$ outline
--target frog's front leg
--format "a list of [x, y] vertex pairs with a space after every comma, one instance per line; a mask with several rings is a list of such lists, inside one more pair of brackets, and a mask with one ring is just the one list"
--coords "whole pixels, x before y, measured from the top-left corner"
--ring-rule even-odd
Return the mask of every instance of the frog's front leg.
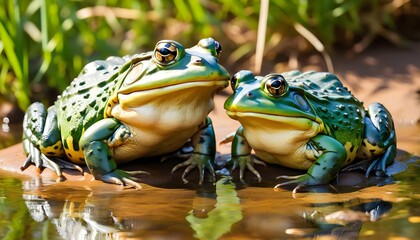
[[191, 156], [184, 162], [177, 165], [172, 169], [172, 174], [178, 169], [182, 167], [187, 166], [182, 175], [182, 179], [184, 183], [188, 183], [186, 176], [190, 171], [196, 167], [199, 169], [199, 175], [200, 177], [199, 182], [200, 186], [203, 182], [206, 168], [210, 173], [214, 182], [215, 176], [213, 164], [215, 158], [216, 150], [215, 135], [211, 119], [207, 117], [202, 127], [192, 136], [191, 141], [193, 146], [193, 150]]
[[23, 122], [23, 135], [22, 139], [24, 150], [28, 157], [20, 169], [23, 171], [31, 165], [34, 164], [40, 173], [44, 168], [48, 168], [56, 172], [58, 176], [58, 181], [64, 180], [65, 178], [62, 172], [61, 168], [75, 169], [79, 171], [83, 174], [83, 169], [76, 165], [61, 159], [59, 157], [64, 156], [64, 152], [59, 128], [57, 122], [57, 114], [54, 105], [47, 110], [42, 103], [37, 102], [30, 105], [25, 114]]
[[364, 119], [364, 136], [361, 148], [359, 149], [357, 157], [361, 159], [367, 159], [369, 163], [366, 169], [366, 176], [367, 178], [372, 170], [377, 176], [388, 175], [386, 167], [392, 164], [396, 156], [396, 135], [391, 114], [388, 111], [381, 103], [372, 103], [368, 108], [367, 113]]
[[257, 176], [259, 183], [262, 179], [258, 171], [254, 168], [254, 164], [266, 165], [265, 163], [254, 158], [251, 153], [252, 149], [248, 142], [243, 134], [244, 129], [241, 125], [238, 129], [233, 137], [232, 141], [231, 156], [232, 167], [232, 171], [235, 170], [239, 165], [239, 176], [241, 181], [243, 181], [243, 176], [246, 169], [250, 170], [253, 174]]
[[141, 171], [126, 172], [117, 168], [115, 160], [112, 157], [110, 151], [110, 146], [114, 147], [122, 144], [125, 139], [129, 134], [128, 129], [118, 121], [112, 118], [106, 118], [95, 123], [84, 132], [80, 140], [80, 146], [82, 147], [84, 154], [86, 163], [90, 171], [95, 179], [110, 183], [131, 186], [140, 189], [141, 187], [138, 182], [138, 178], [134, 177], [137, 173], [145, 173]]
[[[337, 174], [341, 168], [347, 156], [346, 150], [342, 144], [335, 139], [331, 137], [324, 135], [318, 135], [313, 138], [308, 142], [309, 146], [307, 151], [315, 151], [319, 156], [316, 160], [308, 170], [306, 174], [301, 175], [297, 176], [280, 176], [277, 178], [292, 179], [293, 180], [278, 184], [274, 188], [278, 188], [285, 185], [297, 183], [297, 185], [292, 192], [294, 193], [302, 187], [307, 186], [326, 184], [330, 182]], [[312, 153], [307, 155], [313, 155]]]

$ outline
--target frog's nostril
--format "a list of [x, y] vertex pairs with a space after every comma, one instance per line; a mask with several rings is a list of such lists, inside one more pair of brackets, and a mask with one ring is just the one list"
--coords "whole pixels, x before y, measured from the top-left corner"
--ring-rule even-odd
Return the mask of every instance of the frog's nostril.
[[250, 93], [247, 93], [248, 98], [249, 97], [252, 97], [253, 95], [253, 94], [249, 92]]
[[196, 65], [202, 65], [202, 59], [197, 57], [193, 57], [192, 59], [192, 63]]

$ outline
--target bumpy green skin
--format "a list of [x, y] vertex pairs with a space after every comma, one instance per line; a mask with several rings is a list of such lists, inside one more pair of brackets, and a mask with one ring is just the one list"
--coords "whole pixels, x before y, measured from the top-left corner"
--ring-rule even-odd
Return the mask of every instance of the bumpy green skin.
[[133, 175], [139, 172], [129, 173], [117, 169], [117, 163], [122, 163], [145, 157], [163, 155], [173, 153], [190, 141], [194, 148], [191, 157], [181, 166], [188, 166], [182, 178], [195, 166], [199, 166], [202, 180], [206, 168], [214, 175], [211, 165], [215, 155], [215, 142], [212, 124], [207, 115], [213, 108], [213, 95], [228, 85], [229, 74], [218, 62], [221, 47], [217, 42], [210, 38], [203, 39], [194, 47], [187, 49], [177, 42], [168, 40], [158, 42], [154, 51], [125, 57], [111, 57], [106, 60], [90, 62], [48, 110], [40, 103], [34, 103], [27, 110], [23, 125], [23, 144], [28, 157], [22, 168], [26, 168], [33, 163], [40, 169], [47, 167], [55, 170], [62, 178], [61, 167], [78, 167], [60, 159], [65, 158], [76, 164], [86, 164], [96, 179], [114, 183], [141, 187]]
[[[381, 104], [375, 103], [369, 106], [368, 110], [364, 110], [363, 103], [354, 97], [342, 84], [336, 76], [330, 73], [293, 71], [280, 74], [270, 74], [264, 77], [254, 76], [250, 71], [240, 71], [232, 77], [231, 83], [235, 93], [225, 101], [225, 108], [230, 117], [239, 121], [242, 125], [238, 130], [233, 138], [232, 149], [232, 159], [235, 165], [240, 165], [241, 176], [246, 167], [259, 176], [258, 172], [253, 167], [252, 148], [258, 158], [270, 163], [283, 165], [292, 168], [308, 170], [307, 174], [294, 177], [281, 176], [281, 178], [295, 179], [277, 186], [293, 183], [298, 183], [298, 188], [307, 185], [325, 184], [332, 180], [337, 174], [340, 169], [357, 159], [361, 163], [356, 166], [366, 169], [366, 177], [372, 171], [378, 174], [387, 174], [386, 167], [393, 162], [396, 154], [396, 140], [394, 127], [391, 115]], [[273, 83], [274, 79], [281, 79], [281, 75], [284, 80]], [[282, 90], [273, 89], [282, 85]]]

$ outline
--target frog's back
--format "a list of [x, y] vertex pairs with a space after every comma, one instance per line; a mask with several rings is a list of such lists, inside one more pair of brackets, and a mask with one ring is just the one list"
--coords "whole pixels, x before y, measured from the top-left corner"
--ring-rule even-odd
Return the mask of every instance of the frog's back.
[[305, 90], [305, 94], [311, 105], [314, 109], [317, 115], [323, 122], [326, 128], [324, 133], [332, 136], [343, 144], [352, 155], [350, 158], [354, 158], [358, 147], [362, 141], [365, 111], [363, 107], [363, 103], [353, 96], [348, 90], [334, 74], [326, 72], [319, 72], [311, 71], [303, 73], [299, 71], [291, 71], [282, 74], [291, 86]]
[[322, 99], [340, 101], [342, 100], [347, 102], [350, 101], [359, 104], [359, 102], [348, 90], [337, 77], [337, 76], [331, 73], [327, 72], [319, 72], [313, 71], [301, 72], [297, 70], [283, 73], [282, 74], [288, 82], [288, 85], [304, 89], [308, 93], [314, 96], [318, 99]]
[[58, 98], [55, 104], [57, 112], [58, 123], [62, 138], [63, 145], [67, 156], [75, 162], [82, 161], [83, 155], [79, 146], [79, 141], [82, 133], [91, 125], [97, 121], [104, 118], [104, 111], [110, 97], [113, 93], [118, 84], [118, 74], [124, 64], [129, 59], [117, 57], [111, 57], [106, 60], [100, 60], [92, 62], [86, 65], [77, 78], [75, 78], [72, 82]]

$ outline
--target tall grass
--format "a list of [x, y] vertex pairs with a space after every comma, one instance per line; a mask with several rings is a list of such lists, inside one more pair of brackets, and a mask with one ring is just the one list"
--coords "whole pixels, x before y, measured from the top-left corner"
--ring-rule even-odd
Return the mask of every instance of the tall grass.
[[[254, 0], [225, 1], [219, 0], [196, 0], [188, 1], [182, 0], [166, 1], [152, 0], [148, 1], [116, 0], [2, 0], [6, 2], [0, 10], [0, 94], [11, 101], [16, 101], [23, 110], [30, 102], [42, 96], [45, 102], [45, 94], [37, 94], [48, 91], [61, 92], [88, 61], [113, 55], [125, 55], [152, 49], [156, 41], [166, 38], [177, 40], [188, 46], [195, 44], [200, 38], [212, 36], [221, 42], [224, 48], [223, 61], [227, 68], [234, 70], [245, 65], [253, 65], [250, 61], [255, 53], [260, 1]], [[392, 32], [394, 27], [393, 14], [398, 8], [398, 4], [405, 4], [411, 0], [373, 0], [369, 1], [357, 0], [270, 0], [264, 56], [266, 61], [272, 60], [282, 53], [292, 57], [291, 50], [299, 52], [313, 49], [329, 53], [337, 43], [362, 51], [377, 35], [390, 36], [390, 40], [397, 42], [399, 37]]]

